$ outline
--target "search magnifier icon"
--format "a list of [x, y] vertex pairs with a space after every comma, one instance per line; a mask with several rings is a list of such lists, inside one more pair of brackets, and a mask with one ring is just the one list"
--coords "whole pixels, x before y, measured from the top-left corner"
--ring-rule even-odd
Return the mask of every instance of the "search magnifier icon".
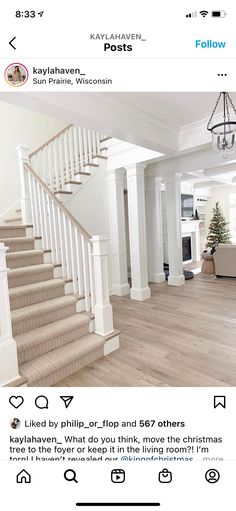
[[69, 469], [64, 472], [64, 477], [66, 481], [70, 482], [74, 481], [72, 482], [78, 483], [78, 480], [76, 478], [76, 474], [75, 470], [71, 469]]

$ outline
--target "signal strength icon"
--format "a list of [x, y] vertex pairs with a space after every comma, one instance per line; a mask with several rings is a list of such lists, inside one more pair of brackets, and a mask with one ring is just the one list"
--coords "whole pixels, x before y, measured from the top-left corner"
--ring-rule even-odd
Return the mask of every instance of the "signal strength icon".
[[197, 11], [194, 11], [194, 12], [186, 14], [186, 18], [190, 18], [197, 17]]
[[203, 11], [200, 11], [200, 15], [203, 17], [206, 17], [209, 13], [209, 12], [205, 10], [201, 10]]

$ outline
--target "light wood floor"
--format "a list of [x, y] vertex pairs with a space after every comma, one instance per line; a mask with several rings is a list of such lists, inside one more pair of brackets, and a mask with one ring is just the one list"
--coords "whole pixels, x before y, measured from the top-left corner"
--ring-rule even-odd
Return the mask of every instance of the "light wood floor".
[[236, 386], [236, 279], [219, 279], [198, 274], [194, 279], [187, 281], [184, 286], [178, 288], [169, 286], [165, 283], [151, 286], [152, 295], [151, 299], [144, 302], [131, 301], [128, 297], [113, 297], [112, 302], [114, 311], [115, 327], [121, 331], [119, 350], [81, 370], [57, 384], [57, 386]]

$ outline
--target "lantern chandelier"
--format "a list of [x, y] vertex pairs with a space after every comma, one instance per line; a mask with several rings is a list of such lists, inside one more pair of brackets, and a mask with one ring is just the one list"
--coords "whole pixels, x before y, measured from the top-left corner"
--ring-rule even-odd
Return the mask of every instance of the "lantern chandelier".
[[[225, 158], [236, 150], [236, 108], [228, 92], [221, 92], [218, 97], [217, 101], [207, 125], [207, 130], [211, 131], [212, 135], [212, 145], [214, 150], [220, 154]], [[214, 118], [217, 116], [217, 118], [214, 123]], [[222, 116], [222, 120], [220, 119], [220, 115]], [[223, 108], [220, 108], [222, 104]], [[219, 113], [217, 113], [217, 108]]]

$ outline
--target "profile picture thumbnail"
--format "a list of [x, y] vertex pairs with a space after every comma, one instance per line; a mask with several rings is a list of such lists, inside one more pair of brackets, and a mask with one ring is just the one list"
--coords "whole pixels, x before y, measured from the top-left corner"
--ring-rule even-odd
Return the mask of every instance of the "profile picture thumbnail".
[[5, 79], [8, 84], [14, 87], [19, 87], [23, 85], [27, 82], [29, 73], [28, 74], [28, 70], [23, 64], [17, 63], [12, 63], [6, 68], [5, 73]]

